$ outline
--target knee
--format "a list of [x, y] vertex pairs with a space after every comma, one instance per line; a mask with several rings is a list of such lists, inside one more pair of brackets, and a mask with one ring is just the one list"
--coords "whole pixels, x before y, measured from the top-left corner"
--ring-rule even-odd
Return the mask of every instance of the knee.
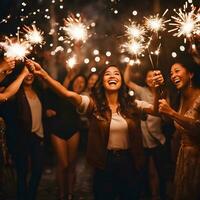
[[61, 160], [59, 161], [58, 162], [58, 168], [62, 171], [64, 171], [68, 169], [69, 165], [68, 161], [67, 160], [63, 161], [65, 160]]

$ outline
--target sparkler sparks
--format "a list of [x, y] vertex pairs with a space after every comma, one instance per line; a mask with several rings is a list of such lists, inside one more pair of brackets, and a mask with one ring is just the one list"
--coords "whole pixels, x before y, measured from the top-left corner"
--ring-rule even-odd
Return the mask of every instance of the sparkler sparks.
[[72, 17], [68, 17], [65, 21], [64, 19], [65, 25], [65, 27], [63, 27], [63, 31], [64, 29], [71, 40], [80, 41], [86, 42], [84, 41], [86, 41], [88, 37], [88, 33], [87, 28], [81, 21], [81, 18], [75, 18], [73, 15]]
[[146, 45], [139, 41], [132, 40], [128, 42], [127, 42], [122, 45], [123, 48], [125, 48], [127, 52], [133, 55], [136, 55], [137, 56], [142, 54], [146, 48]]
[[69, 67], [72, 68], [77, 64], [77, 61], [76, 56], [73, 56], [71, 57], [66, 61]]
[[1, 45], [4, 47], [5, 53], [4, 55], [9, 58], [12, 58], [18, 60], [24, 60], [26, 57], [30, 52], [29, 48], [31, 47], [29, 43], [27, 42], [12, 42], [11, 40], [7, 40], [4, 44]]
[[167, 32], [176, 32], [172, 35], [177, 37], [184, 36], [188, 38], [195, 34], [199, 34], [198, 33], [200, 29], [200, 20], [199, 13], [196, 14], [196, 9], [193, 7], [191, 11], [187, 12], [186, 9], [187, 8], [181, 9], [177, 10], [179, 11], [174, 10], [177, 16], [172, 16], [171, 18], [175, 21], [172, 23], [170, 23], [168, 24], [176, 27], [172, 29]]
[[161, 18], [159, 15], [160, 14], [152, 15], [148, 18], [145, 17], [146, 21], [145, 23], [147, 28], [148, 29], [152, 31], [152, 32], [156, 32], [163, 31], [166, 29], [165, 24], [169, 22], [170, 20], [171, 19], [166, 20], [163, 18], [168, 11], [168, 8], [163, 14]]
[[37, 30], [36, 26], [34, 25], [32, 25], [32, 28], [25, 26], [24, 29], [25, 30], [27, 34], [25, 36], [28, 41], [32, 44], [42, 44], [43, 40], [42, 34], [43, 34], [41, 31]]
[[140, 26], [142, 25], [138, 25], [134, 22], [131, 22], [131, 25], [127, 26], [129, 25], [125, 25], [126, 30], [126, 34], [129, 39], [135, 39], [144, 40], [144, 36], [146, 32], [144, 27]]

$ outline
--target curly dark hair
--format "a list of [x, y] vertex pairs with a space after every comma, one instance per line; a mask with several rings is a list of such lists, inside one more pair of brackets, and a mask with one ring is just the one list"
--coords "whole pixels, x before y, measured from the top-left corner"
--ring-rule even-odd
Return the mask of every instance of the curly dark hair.
[[110, 110], [107, 99], [105, 95], [105, 89], [103, 85], [103, 78], [106, 71], [109, 67], [114, 67], [118, 69], [120, 73], [122, 80], [122, 84], [118, 92], [119, 95], [118, 96], [119, 105], [118, 112], [119, 112], [127, 116], [133, 115], [137, 113], [138, 109], [137, 111], [136, 103], [133, 101], [135, 100], [134, 96], [130, 96], [128, 93], [128, 88], [125, 84], [122, 73], [120, 68], [114, 65], [108, 65], [110, 66], [106, 66], [101, 72], [100, 71], [99, 78], [96, 83], [92, 90], [92, 97], [94, 100], [95, 101], [98, 112], [103, 116], [106, 111]]
[[194, 74], [194, 75], [191, 80], [192, 80], [193, 86], [199, 88], [200, 88], [200, 66], [195, 62], [193, 58], [189, 53], [185, 52], [181, 54], [181, 56], [174, 59], [172, 65], [176, 63], [181, 64], [181, 66], [185, 68], [188, 71]]

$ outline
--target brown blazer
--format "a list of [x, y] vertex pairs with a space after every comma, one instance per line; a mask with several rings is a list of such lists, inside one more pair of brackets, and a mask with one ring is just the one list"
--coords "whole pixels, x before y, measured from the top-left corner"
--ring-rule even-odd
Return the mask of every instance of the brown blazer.
[[[90, 103], [87, 110], [87, 114], [90, 122], [89, 133], [88, 133], [87, 158], [88, 162], [94, 167], [96, 168], [103, 169], [105, 168], [107, 153], [107, 147], [109, 136], [110, 125], [111, 119], [111, 112], [110, 110], [106, 111], [105, 116], [107, 117], [102, 117], [98, 112], [96, 108], [95, 103], [92, 99], [90, 99]], [[133, 160], [135, 168], [138, 170], [143, 166], [144, 160], [142, 141], [142, 135], [139, 127], [140, 127], [138, 122], [132, 118], [124, 115], [123, 116], [127, 122], [128, 126], [128, 130], [131, 148], [131, 152], [133, 156]]]

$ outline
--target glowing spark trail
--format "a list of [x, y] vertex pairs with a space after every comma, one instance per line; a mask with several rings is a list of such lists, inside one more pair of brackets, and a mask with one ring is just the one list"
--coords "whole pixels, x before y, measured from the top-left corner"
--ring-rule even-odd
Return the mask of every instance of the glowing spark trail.
[[9, 58], [12, 58], [18, 60], [24, 60], [26, 57], [30, 52], [29, 48], [31, 47], [29, 43], [27, 42], [13, 42], [10, 40], [9, 40], [4, 43], [2, 43], [2, 47], [3, 46], [5, 51], [4, 55]]
[[30, 28], [26, 26], [24, 28], [25, 32], [26, 30], [26, 34], [25, 36], [28, 41], [32, 44], [42, 44], [43, 41], [42, 32], [38, 30], [37, 29], [35, 25], [32, 25], [32, 28]]
[[66, 61], [69, 67], [72, 68], [77, 64], [76, 56], [73, 56], [71, 57]]
[[172, 35], [178, 37], [182, 36], [189, 37], [190, 37], [195, 34], [199, 32], [200, 28], [200, 19], [199, 14], [195, 14], [196, 9], [194, 8], [192, 8], [192, 10], [188, 12], [184, 9], [179, 9], [178, 11], [174, 10], [177, 16], [173, 16], [171, 17], [174, 21], [173, 23], [169, 23], [169, 25], [171, 25], [175, 27], [167, 32], [176, 32]]
[[160, 14], [152, 15], [148, 18], [145, 17], [146, 21], [145, 22], [147, 29], [151, 30], [152, 32], [156, 32], [156, 33], [160, 31], [164, 31], [166, 28], [165, 29], [165, 24], [169, 22], [170, 20], [171, 19], [166, 20], [163, 18], [164, 16], [168, 11], [167, 9], [163, 14], [161, 18], [159, 15]]
[[65, 23], [65, 27], [63, 27], [63, 31], [64, 29], [71, 40], [81, 41], [85, 42], [86, 41], [88, 37], [88, 33], [87, 28], [81, 21], [81, 18], [69, 17], [64, 21]]
[[128, 42], [127, 42], [122, 45], [122, 47], [126, 49], [127, 52], [133, 55], [136, 55], [137, 56], [142, 54], [146, 47], [142, 42], [133, 40]]
[[126, 30], [126, 34], [129, 39], [144, 40], [144, 36], [146, 32], [144, 27], [141, 26], [136, 24], [135, 22], [130, 22], [132, 23], [128, 26], [129, 25], [125, 25]]

